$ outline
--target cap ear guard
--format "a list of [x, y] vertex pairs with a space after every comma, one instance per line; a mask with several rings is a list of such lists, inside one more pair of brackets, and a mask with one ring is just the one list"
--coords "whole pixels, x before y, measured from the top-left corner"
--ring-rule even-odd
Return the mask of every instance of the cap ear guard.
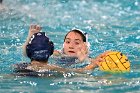
[[51, 46], [50, 50], [51, 52], [50, 51], [50, 56], [53, 54], [54, 50], [54, 45], [52, 41], [49, 41], [49, 45]]
[[90, 44], [88, 40], [88, 35], [89, 34], [85, 33], [84, 34], [86, 38], [86, 41], [88, 49], [89, 51], [90, 47]]
[[88, 50], [89, 52], [90, 48], [90, 44], [91, 43], [87, 42], [86, 43]]

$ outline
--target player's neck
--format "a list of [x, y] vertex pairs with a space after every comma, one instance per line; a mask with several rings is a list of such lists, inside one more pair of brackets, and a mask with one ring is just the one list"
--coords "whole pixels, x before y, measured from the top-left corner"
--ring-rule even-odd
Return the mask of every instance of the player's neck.
[[33, 65], [45, 65], [49, 63], [46, 61], [38, 61], [34, 60], [30, 63]]

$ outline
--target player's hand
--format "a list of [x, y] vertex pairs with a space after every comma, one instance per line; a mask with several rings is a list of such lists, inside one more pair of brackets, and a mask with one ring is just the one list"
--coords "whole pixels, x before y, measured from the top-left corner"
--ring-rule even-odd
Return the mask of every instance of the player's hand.
[[31, 25], [29, 31], [28, 36], [29, 38], [35, 33], [41, 32], [40, 31], [42, 28], [38, 25]]
[[82, 61], [88, 57], [88, 49], [86, 43], [82, 43], [84, 44], [78, 46], [78, 49], [77, 56], [80, 61]]
[[90, 62], [92, 62], [97, 66], [101, 65], [100, 64], [100, 62], [104, 62], [104, 56], [105, 58], [110, 51], [107, 51], [103, 53], [98, 56], [93, 60]]

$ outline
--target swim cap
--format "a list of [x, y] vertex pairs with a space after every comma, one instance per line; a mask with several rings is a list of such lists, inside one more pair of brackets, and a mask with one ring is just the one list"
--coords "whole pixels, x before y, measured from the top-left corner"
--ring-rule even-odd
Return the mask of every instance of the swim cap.
[[54, 50], [54, 46], [52, 41], [49, 41], [49, 39], [45, 34], [45, 32], [37, 32], [39, 33], [35, 33], [31, 38], [27, 46], [26, 47], [26, 52], [28, 57], [32, 60], [43, 61], [47, 61], [50, 55], [51, 56], [52, 55]]

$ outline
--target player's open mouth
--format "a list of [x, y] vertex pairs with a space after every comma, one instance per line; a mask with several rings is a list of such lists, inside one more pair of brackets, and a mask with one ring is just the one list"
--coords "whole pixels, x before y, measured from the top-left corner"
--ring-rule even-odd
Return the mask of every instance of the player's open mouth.
[[73, 51], [67, 51], [70, 53], [76, 53]]

